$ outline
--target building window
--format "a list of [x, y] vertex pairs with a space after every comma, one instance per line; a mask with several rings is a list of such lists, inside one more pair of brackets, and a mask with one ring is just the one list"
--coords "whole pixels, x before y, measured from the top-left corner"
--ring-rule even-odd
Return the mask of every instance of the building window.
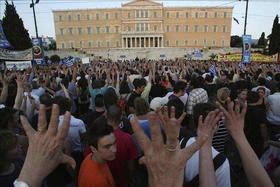
[[223, 39], [222, 41], [222, 47], [226, 46], [225, 45], [225, 41]]
[[119, 41], [116, 42], [116, 47], [121, 47], [119, 45]]
[[141, 10], [141, 17], [143, 18], [145, 14], [144, 10]]
[[111, 42], [107, 41], [107, 47], [110, 47], [110, 43]]
[[212, 42], [213, 47], [214, 46], [216, 46], [216, 41], [214, 39]]
[[118, 19], [118, 13], [115, 13], [115, 19]]
[[169, 32], [170, 30], [170, 26], [168, 24], [166, 27], [166, 32]]
[[99, 35], [100, 31], [100, 27], [96, 27], [96, 31]]
[[148, 31], [149, 29], [149, 24], [147, 23], [145, 23], [145, 31]]
[[132, 14], [128, 13], [128, 19], [130, 19], [131, 15]]
[[91, 27], [87, 27], [87, 30], [88, 34], [91, 34]]
[[195, 32], [199, 32], [199, 26], [197, 25], [195, 25]]
[[145, 17], [148, 18], [149, 16], [148, 15], [148, 11], [146, 9], [145, 13]]
[[204, 46], [208, 45], [207, 44], [207, 40], [205, 38], [203, 41]]
[[224, 18], [227, 18], [227, 12], [224, 12]]
[[170, 43], [168, 39], [166, 42], [166, 46], [169, 47]]
[[70, 47], [73, 48], [74, 48], [74, 43], [72, 42], [70, 42]]
[[176, 47], [180, 46], [179, 45], [179, 41], [177, 39], [176, 41]]
[[80, 48], [83, 48], [83, 43], [84, 42], [80, 41]]
[[87, 20], [90, 20], [90, 15], [87, 15]]
[[59, 15], [59, 21], [62, 21], [62, 17], [63, 16]]
[[179, 18], [179, 12], [176, 12], [176, 18]]
[[96, 42], [98, 43], [98, 47], [101, 47], [101, 45], [100, 41]]
[[157, 31], [157, 25], [154, 26], [154, 31]]
[[216, 12], [215, 11], [214, 17], [217, 18], [218, 17], [218, 13]]
[[65, 44], [63, 42], [61, 45], [62, 50], [63, 49], [65, 48]]
[[208, 32], [208, 25], [204, 25], [204, 32]]
[[213, 32], [217, 32], [217, 25], [214, 25], [213, 28]]
[[140, 27], [141, 27], [140, 23], [137, 23], [136, 27], [136, 31], [140, 31]]
[[189, 16], [189, 13], [187, 11], [186, 13], [186, 18], [190, 17]]
[[60, 28], [60, 34], [63, 35], [64, 33], [64, 29], [62, 28]]
[[188, 40], [185, 40], [185, 46], [188, 46]]
[[198, 18], [199, 17], [199, 13], [197, 11], [195, 14], [195, 18]]
[[81, 35], [82, 33], [82, 28], [80, 27], [78, 27], [78, 34]]
[[176, 32], [179, 32], [179, 25], [176, 25]]
[[68, 15], [68, 21], [71, 21], [71, 15]]
[[194, 40], [194, 44], [195, 46], [198, 45], [198, 40]]
[[188, 32], [189, 30], [189, 26], [187, 24], [185, 27], [185, 32]]
[[74, 34], [73, 33], [73, 28], [70, 27], [68, 30], [70, 35]]
[[116, 33], [119, 33], [119, 26], [115, 26]]
[[99, 20], [99, 14], [96, 14], [96, 20]]
[[157, 12], [154, 12], [154, 18], [157, 18]]
[[128, 30], [130, 33], [131, 31], [131, 27], [129, 25]]
[[77, 20], [80, 21], [81, 17], [78, 13], [77, 18]]
[[138, 9], [136, 12], [136, 17], [139, 18], [140, 16], [140, 11]]
[[208, 18], [208, 12], [205, 12], [205, 18]]
[[223, 29], [224, 34], [226, 31], [226, 26], [224, 24]]
[[145, 24], [143, 23], [141, 23], [141, 31], [144, 31], [145, 27]]
[[166, 17], [169, 18], [170, 17], [170, 13], [168, 12], [167, 11]]
[[90, 40], [88, 43], [88, 47], [91, 48], [92, 46], [92, 42]]
[[106, 26], [106, 33], [109, 33], [110, 30], [109, 26]]
[[110, 19], [109, 18], [109, 14], [107, 12], [106, 14], [106, 20]]

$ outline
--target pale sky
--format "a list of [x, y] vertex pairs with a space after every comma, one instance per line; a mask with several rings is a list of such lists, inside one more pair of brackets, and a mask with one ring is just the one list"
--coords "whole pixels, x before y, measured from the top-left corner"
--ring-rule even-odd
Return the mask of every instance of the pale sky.
[[[39, 4], [36, 4], [36, 13], [39, 36], [48, 36], [55, 37], [53, 18], [52, 10], [65, 9], [102, 8], [117, 7], [121, 7], [121, 3], [130, 2], [126, 0], [102, 0], [102, 3], [98, 0], [40, 0]], [[249, 0], [248, 20], [247, 27], [247, 34], [251, 34], [253, 39], [258, 39], [263, 31], [267, 37], [271, 32], [273, 21], [277, 13], [280, 17], [280, 0]], [[201, 0], [192, 1], [188, 0], [167, 0], [163, 1], [155, 1], [161, 3], [165, 6], [213, 6], [215, 7], [230, 6], [234, 7], [232, 16], [238, 19], [240, 24], [238, 24], [234, 21], [232, 21], [232, 31], [231, 35], [237, 35], [241, 36], [243, 33], [246, 2], [244, 1], [239, 2], [238, 0], [209, 0], [205, 1]], [[32, 10], [29, 6], [31, 0], [13, 0], [18, 13], [23, 20], [25, 27], [29, 32], [30, 36], [35, 36], [35, 28]], [[5, 4], [5, 0], [0, 0], [0, 17], [1, 20], [4, 14]]]

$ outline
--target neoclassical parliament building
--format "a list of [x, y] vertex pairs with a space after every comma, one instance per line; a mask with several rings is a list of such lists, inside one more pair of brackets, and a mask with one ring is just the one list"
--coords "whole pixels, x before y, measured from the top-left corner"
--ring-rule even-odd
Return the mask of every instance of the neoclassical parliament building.
[[85, 9], [63, 10], [53, 10], [55, 30], [57, 45], [58, 49], [69, 49], [73, 48], [92, 49], [134, 48], [192, 48], [215, 47], [230, 47], [230, 39], [232, 19], [232, 13], [233, 7], [164, 7], [162, 3], [158, 3], [151, 0], [134, 0], [128, 3], [122, 4], [120, 8], [107, 8]]

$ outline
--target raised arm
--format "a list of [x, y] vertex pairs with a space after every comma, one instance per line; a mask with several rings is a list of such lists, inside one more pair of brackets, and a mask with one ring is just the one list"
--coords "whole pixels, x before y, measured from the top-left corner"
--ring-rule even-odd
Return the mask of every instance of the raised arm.
[[22, 103], [24, 95], [24, 83], [23, 78], [19, 75], [18, 75], [16, 80], [17, 86], [17, 92], [14, 105], [13, 108], [17, 110], [20, 110], [21, 108]]
[[5, 103], [8, 96], [8, 81], [5, 74], [1, 74], [0, 77], [0, 82], [2, 82], [3, 86], [3, 87], [0, 98], [0, 103]]
[[247, 108], [247, 102], [241, 111], [240, 109], [240, 104], [237, 100], [234, 104], [228, 97], [227, 104], [227, 110], [219, 104], [221, 110], [224, 114], [226, 118], [225, 125], [233, 139], [239, 152], [246, 175], [251, 186], [258, 187], [272, 187], [274, 186], [268, 175], [259, 160], [257, 156], [253, 150], [248, 142], [244, 133], [244, 120]]

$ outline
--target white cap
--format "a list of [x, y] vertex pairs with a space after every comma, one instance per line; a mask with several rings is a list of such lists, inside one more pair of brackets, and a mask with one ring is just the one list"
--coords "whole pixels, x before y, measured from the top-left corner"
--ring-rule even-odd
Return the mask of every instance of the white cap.
[[154, 110], [154, 111], [158, 108], [160, 108], [167, 104], [168, 102], [168, 98], [157, 97], [153, 99], [150, 103], [150, 109]]

